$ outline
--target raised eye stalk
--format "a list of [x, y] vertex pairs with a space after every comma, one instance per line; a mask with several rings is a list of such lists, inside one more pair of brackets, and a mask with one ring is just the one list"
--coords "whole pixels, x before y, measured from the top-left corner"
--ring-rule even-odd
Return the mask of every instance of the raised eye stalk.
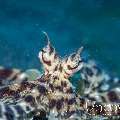
[[44, 31], [41, 32], [45, 35], [47, 41], [47, 45], [50, 45], [51, 44], [50, 41], [48, 34]]

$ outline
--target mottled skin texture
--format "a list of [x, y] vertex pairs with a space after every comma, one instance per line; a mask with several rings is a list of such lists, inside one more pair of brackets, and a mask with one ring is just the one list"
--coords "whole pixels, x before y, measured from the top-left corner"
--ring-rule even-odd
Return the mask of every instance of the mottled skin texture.
[[117, 104], [112, 104], [108, 106], [110, 104], [101, 103], [93, 101], [87, 99], [86, 95], [92, 92], [94, 87], [87, 93], [86, 91], [85, 96], [83, 99], [81, 96], [76, 94], [71, 83], [69, 81], [69, 77], [71, 77], [75, 73], [80, 70], [85, 69], [82, 73], [83, 73], [83, 78], [86, 77], [86, 81], [91, 82], [93, 86], [95, 85], [95, 89], [97, 88], [95, 83], [92, 82], [94, 79], [91, 78], [91, 76], [95, 76], [97, 75], [89, 71], [85, 65], [84, 64], [82, 60], [80, 55], [83, 48], [82, 46], [76, 53], [71, 54], [68, 58], [64, 59], [60, 59], [55, 50], [50, 43], [49, 39], [46, 33], [45, 33], [47, 37], [48, 42], [47, 46], [42, 49], [39, 54], [39, 57], [42, 64], [43, 64], [44, 74], [39, 78], [34, 81], [28, 81], [26, 76], [22, 77], [21, 82], [14, 82], [11, 84], [4, 87], [2, 83], [2, 87], [0, 90], [0, 96], [2, 103], [0, 103], [0, 119], [3, 120], [17, 120], [21, 119], [22, 120], [28, 117], [32, 117], [34, 116], [34, 119], [38, 119], [35, 116], [37, 116], [41, 118], [39, 119], [43, 119], [40, 117], [47, 117], [51, 120], [50, 116], [54, 116], [54, 118], [61, 119], [69, 119], [67, 120], [73, 119], [71, 120], [78, 119], [87, 119], [87, 117], [92, 117], [96, 115], [106, 116], [110, 117], [114, 115], [117, 116], [120, 114], [120, 106]]
[[84, 79], [85, 85], [84, 96], [85, 96], [90, 99], [93, 100], [100, 102], [110, 103], [111, 102], [116, 102], [120, 103], [120, 79], [117, 77], [113, 77], [111, 74], [111, 76], [106, 72], [99, 67], [95, 61], [91, 60], [90, 60], [85, 63], [84, 62], [84, 66], [81, 70], [81, 76], [83, 81]]

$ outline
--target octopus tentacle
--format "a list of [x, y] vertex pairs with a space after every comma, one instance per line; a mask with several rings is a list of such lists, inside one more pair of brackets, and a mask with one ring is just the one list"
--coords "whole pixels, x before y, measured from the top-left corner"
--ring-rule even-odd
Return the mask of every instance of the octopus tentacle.
[[[118, 103], [110, 102], [112, 103], [105, 103], [92, 100], [89, 100], [89, 97], [85, 97], [85, 96], [82, 97], [78, 94], [76, 92], [73, 85], [70, 83], [69, 78], [71, 76], [77, 72], [81, 70], [82, 76], [82, 78], [86, 80], [89, 84], [91, 81], [93, 86], [89, 93], [91, 96], [91, 91], [95, 90], [93, 88], [97, 91], [102, 80], [102, 79], [94, 83], [93, 81], [99, 78], [93, 79], [92, 78], [92, 77], [98, 75], [97, 72], [95, 74], [91, 72], [91, 71], [88, 66], [85, 67], [83, 61], [81, 57], [81, 53], [83, 48], [82, 46], [76, 53], [72, 54], [66, 59], [61, 60], [57, 55], [57, 54], [54, 48], [52, 47], [48, 37], [46, 33], [43, 34], [45, 34], [48, 41], [48, 42], [47, 46], [42, 49], [39, 53], [40, 62], [42, 63], [44, 70], [45, 73], [39, 78], [33, 81], [29, 81], [28, 79], [18, 83], [11, 84], [6, 87], [4, 87], [0, 89], [0, 93], [1, 101], [3, 100], [3, 102], [0, 102], [0, 119], [9, 120], [17, 120], [24, 119], [30, 117], [36, 118], [36, 116], [41, 117], [41, 110], [45, 113], [43, 117], [47, 117], [48, 119], [52, 119], [54, 118], [60, 120], [65, 120], [63, 119], [70, 120], [74, 120], [74, 119], [78, 120], [90, 118], [96, 116], [101, 116], [110, 118], [111, 117], [116, 116], [120, 117], [120, 104]], [[2, 99], [7, 99], [8, 97], [12, 98], [7, 100], [9, 101], [7, 102]], [[17, 100], [16, 98], [16, 93], [18, 97], [19, 96]], [[8, 96], [5, 98], [6, 94]], [[113, 92], [112, 90], [111, 95]], [[11, 99], [14, 101], [10, 102], [12, 100]]]

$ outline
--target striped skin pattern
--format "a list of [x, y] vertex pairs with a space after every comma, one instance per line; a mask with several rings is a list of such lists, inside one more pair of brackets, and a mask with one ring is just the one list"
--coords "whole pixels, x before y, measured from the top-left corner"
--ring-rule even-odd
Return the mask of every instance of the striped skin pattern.
[[90, 60], [88, 62], [84, 63], [83, 67], [81, 71], [81, 76], [84, 81], [85, 81], [85, 86], [86, 84], [85, 88], [86, 88], [84, 91], [84, 96], [85, 96], [90, 99], [93, 100], [100, 102], [108, 102], [108, 103], [112, 102], [116, 102], [120, 103], [120, 80], [119, 78], [110, 76], [110, 75], [99, 67], [95, 62], [96, 61]]
[[[75, 56], [76, 54], [78, 55], [77, 53], [80, 53], [80, 52], [77, 52], [76, 54], [71, 54], [70, 57], [67, 58], [66, 60], [64, 60], [64, 62], [61, 62], [62, 64], [61, 66], [63, 65], [64, 67], [63, 67], [63, 70], [64, 72], [62, 72], [62, 70], [60, 71], [61, 72], [59, 76], [60, 76], [60, 78], [64, 79], [64, 78], [66, 79], [69, 78], [71, 75], [74, 74], [74, 68], [76, 68], [75, 66], [74, 67], [72, 67], [71, 66], [69, 67], [69, 65], [72, 65], [71, 61], [73, 56]], [[118, 110], [118, 113], [119, 113], [119, 104], [112, 104], [110, 105], [111, 106], [111, 110], [110, 111], [108, 111], [108, 107], [105, 107], [109, 105], [109, 103], [108, 104], [105, 103], [105, 104], [102, 105], [102, 104], [100, 104], [102, 106], [103, 109], [103, 111], [101, 112], [103, 115], [107, 115], [108, 114], [108, 116], [111, 114], [111, 111], [113, 112], [113, 114], [116, 114], [117, 112], [116, 112]], [[100, 81], [98, 82], [97, 80], [92, 82], [95, 83], [96, 82], [97, 84], [100, 84], [100, 82], [102, 81], [102, 79], [100, 79]], [[98, 74], [99, 71], [97, 71], [97, 70], [100, 70], [96, 68], [96, 74], [94, 75], [95, 78], [96, 74]], [[96, 86], [98, 85], [96, 85], [95, 87], [93, 87], [93, 89], [98, 89]], [[76, 63], [81, 63], [81, 59], [79, 59], [79, 62]], [[83, 68], [85, 68], [85, 66], [82, 65], [80, 65], [80, 67], [83, 66]], [[82, 50], [82, 48], [79, 49], [78, 51], [81, 51]], [[115, 108], [115, 110], [114, 110], [114, 107], [116, 107], [117, 106], [117, 108]], [[111, 91], [109, 92], [110, 95], [110, 92], [113, 92], [113, 91]], [[108, 113], [105, 113], [106, 110]], [[88, 110], [89, 108], [87, 108], [88, 112], [89, 110]], [[79, 68], [78, 65], [77, 68]], [[73, 69], [70, 69], [70, 68], [73, 68]], [[86, 72], [89, 72], [86, 70]], [[66, 72], [66, 71], [69, 71], [69, 72]], [[93, 108], [93, 111], [94, 111], [94, 108]], [[91, 102], [92, 104], [94, 103]], [[75, 62], [76, 60], [74, 60]], [[62, 75], [62, 73], [64, 74]], [[68, 73], [70, 73], [69, 75]], [[62, 76], [60, 76], [61, 74]], [[92, 86], [90, 88], [92, 88]], [[113, 111], [115, 111], [115, 113]], [[70, 59], [70, 61], [69, 60]], [[99, 113], [100, 111], [98, 113]], [[50, 48], [50, 47], [49, 47]], [[54, 55], [55, 55], [55, 54]], [[91, 64], [92, 65], [92, 64]], [[80, 70], [80, 69], [79, 69]], [[76, 72], [76, 71], [75, 72]], [[72, 72], [73, 72], [73, 73]], [[66, 73], [67, 73], [67, 74]], [[54, 75], [54, 74], [53, 74]], [[84, 75], [85, 75], [85, 74]], [[68, 75], [68, 76], [67, 76]], [[87, 80], [87, 79], [86, 79]], [[94, 79], [95, 80], [95, 79]], [[99, 79], [98, 79], [99, 80]], [[97, 82], [96, 82], [97, 81]], [[94, 84], [93, 84], [94, 85]], [[96, 88], [95, 87], [96, 87]], [[113, 101], [112, 101], [113, 102]], [[90, 104], [90, 103], [89, 103]], [[93, 106], [93, 105], [92, 105]], [[117, 109], [117, 110], [116, 110]], [[95, 113], [94, 114], [95, 114]]]
[[3, 103], [0, 102], [0, 120], [27, 120], [28, 115], [27, 117], [28, 113], [29, 113], [34, 110], [32, 107], [24, 102], [22, 102], [16, 105], [12, 105], [8, 104], [10, 105]]
[[58, 76], [60, 75], [59, 79], [60, 78], [66, 79], [73, 75], [73, 74], [81, 69], [83, 65], [83, 61], [81, 59], [80, 55], [82, 51], [83, 47], [82, 47], [75, 53], [71, 54], [68, 58], [61, 60], [59, 56], [57, 55], [57, 51], [56, 53], [54, 46], [53, 48], [52, 45], [50, 43], [49, 38], [46, 33], [44, 33], [46, 36], [48, 42], [47, 46], [42, 49], [39, 53], [39, 54], [38, 58], [39, 57], [41, 62], [42, 62], [45, 73], [44, 72], [45, 76], [47, 74], [54, 76]]
[[38, 81], [37, 80], [35, 81], [29, 81], [29, 82], [25, 80], [23, 80], [20, 84], [16, 83], [11, 85], [6, 86], [0, 89], [0, 97], [1, 99], [0, 100], [5, 103], [10, 103], [11, 101], [11, 103], [21, 99], [23, 97], [27, 94], [35, 87], [38, 85]]
[[[47, 35], [48, 43], [48, 44], [39, 54], [40, 61], [42, 62], [44, 70], [44, 72], [43, 76], [37, 79], [33, 82], [25, 80], [21, 81], [21, 83], [17, 84], [17, 88], [15, 83], [13, 83], [10, 87], [9, 85], [7, 89], [3, 94], [2, 92], [5, 87], [0, 91], [1, 97], [7, 94], [7, 97], [11, 96], [13, 100], [14, 98], [17, 102], [5, 102], [0, 103], [0, 119], [3, 120], [21, 120], [28, 119], [32, 113], [32, 116], [37, 116], [41, 117], [41, 112], [45, 111], [44, 117], [45, 116], [49, 118], [47, 119], [57, 119], [62, 120], [66, 119], [71, 120], [86, 120], [86, 119], [97, 115], [100, 116], [105, 116], [110, 117], [113, 115], [118, 116], [116, 115], [120, 114], [119, 104], [106, 104], [93, 101], [83, 98], [79, 95], [76, 94], [74, 89], [72, 85], [69, 81], [68, 78], [72, 76], [75, 72], [79, 71], [80, 69], [84, 67], [83, 62], [80, 56], [80, 54], [82, 50], [82, 48], [79, 49], [76, 53], [72, 54], [66, 59], [61, 60], [57, 55], [55, 50], [51, 45]], [[20, 96], [17, 101], [15, 97], [16, 94], [10, 94], [16, 92], [14, 91], [19, 91]], [[109, 111], [108, 107], [110, 107]]]
[[3, 86], [4, 87], [17, 82], [17, 83], [27, 79], [27, 75], [22, 71], [18, 69], [12, 69], [8, 68], [0, 67], [0, 90]]
[[27, 79], [29, 79], [28, 75], [24, 72], [20, 70], [16, 69], [10, 69], [1, 67], [0, 70], [0, 84], [1, 82], [0, 87], [0, 100], [5, 103], [11, 103], [16, 101], [19, 100], [32, 89], [36, 86], [38, 81], [37, 80], [35, 81], [31, 81]]
[[[78, 106], [76, 100], [76, 94], [75, 94], [71, 84], [66, 77], [68, 77], [72, 75], [76, 72], [82, 67], [82, 63], [80, 55], [81, 48], [75, 55], [69, 57], [68, 60], [66, 60], [67, 65], [64, 70], [62, 66], [66, 63], [64, 61], [60, 60], [56, 54], [55, 49], [51, 47], [49, 41], [47, 47], [46, 47], [42, 49], [44, 50], [40, 51], [39, 56], [45, 70], [45, 74], [40, 79], [36, 80], [39, 81], [28, 93], [22, 96], [19, 97], [20, 101], [19, 101], [16, 103], [3, 103], [3, 104], [1, 108], [2, 117], [1, 115], [2, 120], [4, 118], [9, 119], [10, 116], [12, 116], [12, 119], [19, 119], [20, 115], [16, 116], [13, 114], [16, 112], [14, 108], [14, 107], [18, 105], [21, 106], [20, 109], [21, 109], [25, 112], [23, 113], [27, 113], [27, 109], [23, 109], [24, 107], [28, 109], [29, 107], [29, 112], [38, 111], [42, 109], [45, 109], [46, 113], [55, 114], [53, 115], [59, 118], [67, 118], [71, 116], [71, 114], [73, 114], [78, 111]], [[24, 91], [23, 88], [24, 84], [16, 84], [18, 85], [17, 90], [15, 89], [16, 83], [14, 84], [11, 85], [13, 86], [9, 86], [8, 90], [4, 92], [1, 96], [6, 95], [14, 97], [15, 96], [10, 93], [12, 93], [11, 90], [14, 91]], [[5, 105], [9, 105], [9, 109], [13, 112], [7, 112], [7, 108], [6, 110], [5, 107]], [[0, 91], [2, 92], [5, 87]], [[8, 113], [7, 115], [5, 114], [6, 112]], [[11, 92], [6, 92], [9, 91]], [[56, 110], [56, 114], [55, 112]]]

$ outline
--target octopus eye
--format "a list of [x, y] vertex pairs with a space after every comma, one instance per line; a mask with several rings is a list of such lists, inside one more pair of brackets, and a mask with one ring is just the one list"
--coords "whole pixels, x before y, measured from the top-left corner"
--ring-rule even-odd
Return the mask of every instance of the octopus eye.
[[83, 60], [79, 60], [79, 64], [83, 62]]
[[44, 49], [40, 50], [44, 53], [46, 53], [46, 51]]
[[45, 53], [49, 53], [50, 49], [49, 51], [49, 46], [48, 46], [44, 48], [43, 49], [43, 50]]

